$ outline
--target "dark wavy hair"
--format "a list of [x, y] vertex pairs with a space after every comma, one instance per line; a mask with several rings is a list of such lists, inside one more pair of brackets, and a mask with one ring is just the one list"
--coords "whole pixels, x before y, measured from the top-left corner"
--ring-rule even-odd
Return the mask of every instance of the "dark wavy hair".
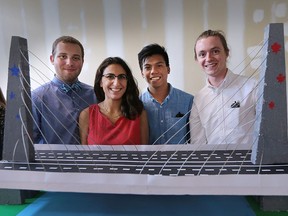
[[6, 105], [6, 101], [3, 94], [1, 87], [0, 89], [0, 106], [1, 106], [5, 107]]
[[123, 96], [122, 99], [121, 106], [121, 110], [124, 116], [129, 119], [134, 119], [141, 114], [144, 108], [142, 101], [139, 98], [139, 91], [137, 83], [132, 74], [131, 70], [125, 61], [119, 57], [108, 57], [101, 63], [96, 72], [95, 80], [94, 85], [94, 91], [96, 95], [98, 102], [99, 103], [105, 100], [105, 94], [102, 87], [100, 85], [103, 75], [104, 70], [110, 65], [114, 64], [118, 64], [119, 65], [125, 70], [127, 77], [127, 86], [126, 91]]
[[227, 56], [229, 56], [229, 51], [230, 51], [228, 47], [227, 42], [224, 35], [224, 32], [219, 30], [207, 30], [203, 32], [198, 36], [198, 38], [196, 40], [194, 47], [194, 59], [197, 60], [196, 45], [198, 41], [199, 40], [203, 38], [214, 37], [218, 37], [220, 40], [224, 48], [224, 50]]
[[161, 55], [164, 59], [166, 66], [170, 67], [169, 63], [169, 59], [168, 54], [166, 50], [163, 46], [161, 46], [158, 44], [154, 43], [146, 46], [138, 53], [138, 61], [141, 71], [143, 70], [143, 63], [147, 58], [152, 56], [153, 55]]

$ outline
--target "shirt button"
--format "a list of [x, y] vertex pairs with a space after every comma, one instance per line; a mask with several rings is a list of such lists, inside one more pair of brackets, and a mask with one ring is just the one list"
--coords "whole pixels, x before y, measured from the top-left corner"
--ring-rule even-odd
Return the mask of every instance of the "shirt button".
[[160, 122], [163, 123], [165, 121], [161, 120]]

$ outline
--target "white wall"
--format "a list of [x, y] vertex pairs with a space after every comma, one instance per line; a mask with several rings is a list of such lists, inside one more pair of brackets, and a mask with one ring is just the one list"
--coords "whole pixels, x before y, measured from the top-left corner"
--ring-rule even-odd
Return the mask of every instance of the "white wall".
[[[174, 86], [194, 94], [204, 85], [204, 75], [194, 60], [193, 48], [195, 40], [202, 31], [209, 29], [220, 29], [226, 32], [228, 43], [231, 49], [231, 56], [229, 60], [229, 66], [232, 70], [245, 59], [244, 64], [249, 64], [252, 57], [248, 55], [251, 50], [258, 46], [262, 46], [264, 28], [270, 23], [275, 22], [285, 23], [286, 51], [286, 60], [288, 55], [288, 0], [272, 0], [266, 1], [258, 0], [130, 0], [41, 0], [0, 0], [0, 85], [5, 95], [6, 93], [9, 53], [11, 36], [20, 36], [28, 39], [29, 57], [31, 66], [30, 70], [32, 89], [53, 77], [53, 68], [50, 64], [49, 59], [52, 42], [61, 35], [72, 35], [81, 41], [85, 48], [85, 62], [83, 70], [80, 76], [80, 80], [93, 86], [94, 77], [96, 69], [102, 60], [108, 56], [119, 56], [125, 59], [132, 69], [141, 89], [147, 86], [140, 74], [137, 58], [137, 54], [144, 45], [155, 42], [164, 45], [168, 51], [171, 63], [171, 72], [169, 80]], [[254, 59], [244, 73], [250, 74], [259, 59]], [[240, 72], [244, 65], [236, 67], [236, 72]], [[43, 73], [48, 78], [38, 76], [39, 71]], [[51, 69], [50, 71], [44, 64], [48, 65]]]

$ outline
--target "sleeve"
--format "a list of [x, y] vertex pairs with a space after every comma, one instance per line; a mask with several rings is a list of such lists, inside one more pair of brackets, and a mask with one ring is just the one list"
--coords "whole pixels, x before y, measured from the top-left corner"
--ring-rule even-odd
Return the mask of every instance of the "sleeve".
[[205, 130], [203, 126], [200, 118], [199, 113], [197, 106], [194, 101], [192, 106], [192, 110], [191, 111], [189, 125], [190, 123], [190, 144], [207, 144], [207, 139], [205, 134]]
[[187, 134], [185, 142], [186, 144], [189, 143], [191, 138], [190, 133], [190, 123], [189, 125], [191, 112], [194, 96], [193, 95], [189, 95], [189, 99], [188, 110], [188, 117], [186, 121]]
[[33, 126], [33, 140], [35, 144], [39, 144], [42, 139], [41, 128], [41, 112], [39, 99], [32, 91], [32, 108]]

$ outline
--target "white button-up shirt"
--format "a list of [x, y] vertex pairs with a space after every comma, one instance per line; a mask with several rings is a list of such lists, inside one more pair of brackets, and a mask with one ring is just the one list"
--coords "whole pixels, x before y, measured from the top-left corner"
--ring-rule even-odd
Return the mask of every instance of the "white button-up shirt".
[[190, 117], [190, 126], [191, 144], [252, 144], [253, 140], [253, 133], [256, 110], [257, 93], [257, 81], [254, 79], [234, 74], [229, 69], [226, 76], [220, 87], [215, 88], [209, 84], [208, 79], [206, 86], [199, 91], [195, 96]]

